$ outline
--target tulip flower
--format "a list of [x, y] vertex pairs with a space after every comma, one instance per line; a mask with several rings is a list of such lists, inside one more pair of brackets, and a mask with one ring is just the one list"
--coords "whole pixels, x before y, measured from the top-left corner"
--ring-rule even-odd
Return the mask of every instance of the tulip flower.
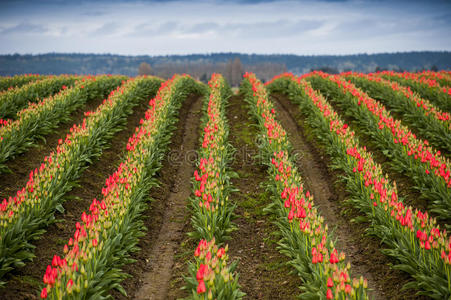
[[41, 292], [40, 297], [43, 299], [47, 298], [48, 294], [47, 293], [47, 289], [44, 287]]
[[203, 280], [201, 280], [198, 285], [197, 289], [197, 293], [200, 294], [204, 293], [206, 292], [206, 288], [205, 284]]

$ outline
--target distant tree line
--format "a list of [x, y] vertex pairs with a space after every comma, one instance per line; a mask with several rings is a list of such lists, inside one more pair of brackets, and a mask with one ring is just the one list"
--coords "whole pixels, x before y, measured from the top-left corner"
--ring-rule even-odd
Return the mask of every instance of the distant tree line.
[[[418, 70], [427, 69], [451, 70], [451, 51], [422, 51], [416, 52], [369, 54], [347, 55], [327, 55], [307, 56], [276, 54], [271, 55], [227, 53], [156, 56], [129, 56], [106, 54], [65, 54], [53, 53], [37, 55], [0, 55], [0, 76], [29, 73], [52, 74], [122, 74], [130, 76], [138, 75], [139, 66], [143, 62], [151, 66], [151, 73], [164, 77], [170, 77], [174, 73], [188, 73], [197, 78], [208, 78], [214, 72], [220, 72], [227, 75], [233, 83], [234, 70], [255, 72], [264, 80], [268, 80], [274, 72], [280, 73], [286, 70], [298, 74], [306, 73], [312, 70], [327, 68], [331, 71], [338, 72], [349, 70], [361, 72], [372, 72], [378, 69], [414, 71]], [[237, 60], [242, 65], [242, 69], [230, 69], [234, 63], [238, 67]]]
[[[315, 71], [320, 71], [331, 74], [338, 74], [342, 72], [346, 72], [353, 71], [355, 70], [348, 68], [341, 70], [341, 71], [336, 68], [327, 66], [323, 67], [316, 68], [312, 68], [311, 67], [310, 72]], [[374, 69], [374, 72], [380, 72], [390, 70], [397, 72], [402, 72], [407, 71], [401, 68], [397, 67], [389, 69], [390, 68], [382, 68], [378, 66]], [[408, 70], [409, 71], [416, 72], [421, 72], [425, 70], [437, 71], [439, 70], [437, 66], [433, 65], [429, 68], [419, 68]]]
[[149, 63], [143, 62], [139, 65], [138, 72], [139, 75], [155, 75], [164, 78], [168, 78], [177, 73], [184, 73], [189, 74], [195, 78], [207, 83], [213, 73], [221, 73], [232, 86], [238, 86], [242, 79], [243, 74], [247, 71], [256, 73], [257, 76], [263, 81], [267, 81], [276, 75], [287, 71], [286, 65], [268, 62], [264, 62], [254, 65], [243, 65], [238, 57], [227, 62], [213, 63], [204, 63], [192, 62], [178, 63], [168, 62], [151, 66]]

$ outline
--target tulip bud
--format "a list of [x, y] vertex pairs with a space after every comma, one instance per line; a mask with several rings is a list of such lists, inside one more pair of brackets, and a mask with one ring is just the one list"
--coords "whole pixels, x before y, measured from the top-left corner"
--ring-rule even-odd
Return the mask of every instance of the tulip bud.
[[359, 283], [358, 279], [354, 278], [353, 279], [353, 286], [354, 288], [358, 288], [359, 287]]

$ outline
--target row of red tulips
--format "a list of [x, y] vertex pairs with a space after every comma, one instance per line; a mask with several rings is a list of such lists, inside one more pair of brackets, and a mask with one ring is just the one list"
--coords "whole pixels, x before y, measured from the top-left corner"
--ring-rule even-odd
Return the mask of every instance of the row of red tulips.
[[26, 107], [28, 103], [32, 102], [33, 103], [50, 96], [58, 92], [66, 87], [70, 87], [74, 85], [75, 81], [81, 77], [62, 75], [55, 77], [50, 77], [35, 81], [33, 81], [19, 88], [17, 88], [0, 93], [0, 119], [16, 119], [18, 111]]
[[81, 124], [73, 126], [65, 138], [61, 138], [55, 151], [45, 157], [39, 168], [31, 171], [27, 184], [14, 195], [2, 201], [0, 208], [0, 280], [7, 272], [24, 265], [26, 261], [33, 258], [33, 246], [31, 242], [43, 234], [48, 224], [54, 221], [55, 210], [63, 211], [62, 203], [65, 193], [72, 189], [86, 167], [96, 158], [101, 155], [103, 149], [107, 146], [108, 142], [124, 123], [127, 115], [131, 114], [133, 106], [152, 95], [156, 92], [162, 80], [155, 78], [140, 78], [129, 81], [122, 86], [111, 92], [109, 97], [93, 112], [85, 112], [86, 117]]
[[435, 80], [440, 86], [445, 87], [451, 87], [451, 76], [448, 72], [444, 71], [436, 72], [428, 70], [423, 71], [415, 74], [421, 79], [426, 79]]
[[333, 167], [342, 171], [347, 188], [351, 195], [347, 202], [348, 204], [364, 213], [369, 224], [368, 233], [378, 236], [389, 248], [382, 251], [397, 260], [399, 264], [393, 267], [409, 273], [416, 280], [409, 283], [404, 287], [418, 289], [420, 293], [438, 299], [448, 299], [451, 295], [451, 237], [447, 236], [446, 230], [441, 231], [433, 218], [429, 217], [428, 213], [405, 206], [400, 198], [395, 184], [382, 171], [381, 166], [374, 161], [371, 153], [361, 146], [354, 132], [341, 120], [339, 116], [321, 94], [313, 90], [312, 86], [304, 80], [290, 75], [284, 75], [274, 80], [269, 86], [271, 91], [287, 93], [292, 101], [300, 106], [300, 110], [306, 117], [306, 124], [331, 158]]
[[193, 187], [194, 195], [191, 199], [192, 223], [194, 230], [190, 235], [201, 240], [194, 252], [194, 262], [190, 263], [189, 268], [190, 277], [185, 278], [187, 283], [186, 288], [190, 291], [193, 299], [240, 299], [245, 295], [239, 290], [238, 277], [235, 273], [236, 261], [229, 265], [227, 252], [228, 246], [220, 247], [230, 236], [230, 232], [235, 228], [231, 222], [234, 207], [229, 200], [229, 195], [232, 189], [230, 181], [231, 174], [228, 168], [228, 163], [231, 158], [231, 147], [228, 141], [228, 126], [225, 115], [225, 107], [227, 99], [231, 96], [231, 90], [224, 78], [218, 74], [213, 74], [209, 82], [210, 94], [205, 99], [203, 123], [203, 134], [202, 145], [198, 152], [199, 156], [199, 165], [194, 174]]
[[95, 76], [91, 77], [86, 77], [77, 82], [75, 86], [71, 88], [64, 88], [57, 94], [44, 99], [36, 103], [30, 103], [26, 108], [19, 112], [15, 121], [9, 122], [0, 128], [0, 172], [8, 171], [5, 163], [17, 155], [26, 151], [36, 143], [40, 139], [56, 128], [60, 122], [70, 120], [70, 114], [78, 108], [82, 107], [86, 103], [94, 99], [107, 96], [110, 91], [121, 84], [121, 82], [127, 78], [123, 76]]
[[36, 74], [22, 74], [24, 75], [20, 75], [10, 76], [0, 77], [0, 92], [18, 87], [20, 87], [30, 82], [45, 78], [48, 76]]
[[370, 97], [351, 83], [336, 75], [332, 76], [324, 73], [315, 72], [304, 76], [314, 87], [329, 98], [331, 102], [336, 103], [344, 112], [361, 130], [360, 132], [370, 137], [370, 142], [382, 152], [390, 161], [393, 168], [409, 177], [421, 194], [423, 198], [427, 200], [431, 211], [435, 213], [441, 219], [450, 224], [451, 218], [451, 162], [439, 152], [433, 149], [426, 140], [419, 139], [405, 126], [400, 121], [393, 118], [390, 113], [382, 104]]
[[64, 247], [65, 257], [54, 256], [52, 264], [48, 266], [43, 278], [46, 285], [42, 290], [40, 297], [54, 299], [94, 299], [107, 297], [110, 289], [116, 289], [125, 294], [125, 290], [120, 286], [121, 280], [127, 276], [120, 269], [121, 265], [132, 262], [129, 253], [139, 250], [136, 246], [144, 228], [141, 215], [147, 206], [149, 189], [157, 184], [153, 177], [161, 167], [161, 162], [170, 140], [181, 104], [189, 94], [199, 92], [200, 88], [199, 84], [188, 76], [175, 75], [173, 78], [163, 83], [156, 96], [149, 103], [149, 107], [134, 134], [129, 139], [124, 157], [117, 170], [106, 181], [102, 192], [103, 196], [101, 200], [94, 199], [88, 212], [82, 214], [81, 221], [77, 223], [74, 235]]
[[82, 214], [81, 221], [76, 223], [74, 237], [70, 239], [64, 247], [65, 257], [54, 256], [43, 277], [45, 285], [41, 292], [41, 298], [60, 299], [102, 299], [108, 297], [111, 289], [116, 289], [125, 294], [125, 290], [120, 285], [121, 280], [127, 276], [120, 268], [124, 264], [132, 262], [130, 253], [138, 250], [137, 245], [139, 239], [143, 234], [144, 227], [140, 216], [147, 206], [149, 189], [158, 184], [153, 177], [161, 167], [161, 162], [170, 140], [181, 104], [189, 94], [199, 92], [201, 88], [199, 84], [188, 76], [175, 75], [173, 78], [163, 83], [156, 96], [149, 103], [149, 107], [134, 134], [129, 139], [123, 159], [117, 170], [106, 180], [105, 186], [102, 190], [102, 199], [94, 199], [88, 210]]
[[366, 92], [371, 97], [381, 102], [402, 118], [402, 123], [407, 125], [419, 133], [420, 137], [428, 140], [430, 144], [447, 156], [451, 155], [451, 120], [450, 113], [446, 112], [442, 112], [438, 109], [426, 99], [421, 98], [408, 87], [404, 87], [397, 82], [391, 82], [383, 78], [359, 73], [348, 72], [341, 75]]
[[267, 90], [254, 74], [245, 74], [240, 90], [244, 95], [253, 117], [257, 119], [258, 125], [262, 139], [261, 146], [265, 161], [268, 166], [269, 180], [269, 186], [274, 198], [274, 203], [266, 209], [278, 216], [276, 223], [283, 239], [279, 242], [282, 252], [291, 258], [290, 262], [304, 283], [301, 287], [301, 298], [338, 299], [367, 299], [367, 282], [363, 278], [357, 279], [351, 279], [350, 266], [345, 260], [345, 254], [337, 250], [334, 245], [334, 240], [329, 231], [327, 225], [315, 206], [312, 195], [303, 189], [302, 180], [290, 151], [291, 147], [285, 131], [276, 119], [276, 114], [273, 103], [269, 99]]
[[434, 104], [443, 111], [447, 112], [451, 112], [451, 87], [447, 86], [442, 87], [434, 80], [425, 79], [419, 78], [413, 73], [403, 72], [405, 73], [398, 73], [391, 71], [382, 71], [384, 72], [370, 73], [370, 75], [378, 76], [382, 77], [391, 81], [396, 81], [405, 86], [409, 87], [414, 91], [418, 93], [422, 98], [427, 99]]
[[[425, 71], [421, 73], [411, 72], [405, 72], [407, 71], [400, 73], [401, 72], [387, 71], [383, 71], [378, 73], [381, 75], [394, 76], [405, 79], [414, 81], [420, 83], [425, 84], [431, 87], [435, 87], [437, 88], [441, 87], [441, 85], [436, 79], [440, 78], [441, 79], [445, 78], [446, 75], [442, 73], [429, 71]], [[446, 84], [442, 87], [448, 86], [448, 84]]]

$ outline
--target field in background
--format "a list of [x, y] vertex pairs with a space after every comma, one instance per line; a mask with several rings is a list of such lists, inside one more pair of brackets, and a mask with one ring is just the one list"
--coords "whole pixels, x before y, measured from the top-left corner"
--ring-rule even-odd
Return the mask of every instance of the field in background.
[[264, 80], [246, 71], [234, 61], [224, 76], [208, 71], [208, 85], [188, 75], [175, 75], [167, 80], [152, 76], [129, 77], [118, 75], [77, 76], [21, 75], [0, 78], [0, 299], [64, 298], [68, 299], [113, 297], [119, 299], [174, 299], [188, 297], [195, 299], [293, 299], [297, 296], [326, 299], [446, 299], [451, 297], [451, 239], [448, 233], [451, 223], [451, 71], [353, 73], [330, 74], [317, 71], [300, 76], [284, 73]]

